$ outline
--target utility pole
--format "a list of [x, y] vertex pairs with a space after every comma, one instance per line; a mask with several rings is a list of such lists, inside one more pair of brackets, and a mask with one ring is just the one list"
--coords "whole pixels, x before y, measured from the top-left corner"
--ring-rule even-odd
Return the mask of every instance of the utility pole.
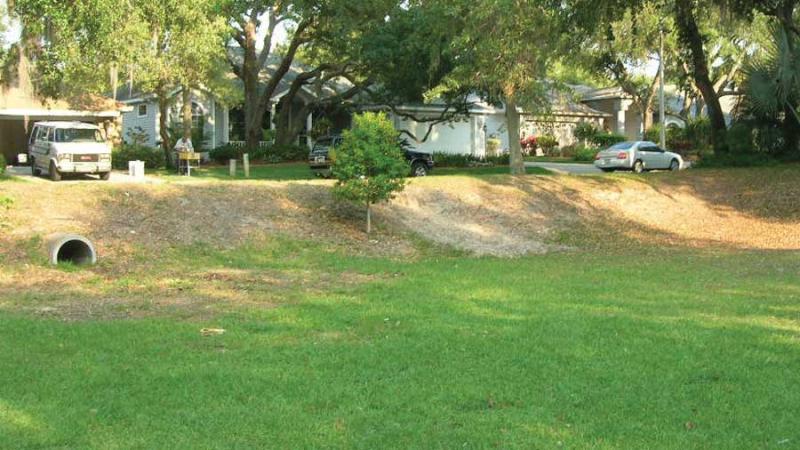
[[659, 65], [659, 99], [660, 105], [659, 109], [660, 121], [660, 146], [662, 149], [666, 149], [666, 134], [665, 111], [665, 91], [664, 68], [665, 64], [664, 57], [664, 33], [663, 18], [660, 24], [660, 42]]

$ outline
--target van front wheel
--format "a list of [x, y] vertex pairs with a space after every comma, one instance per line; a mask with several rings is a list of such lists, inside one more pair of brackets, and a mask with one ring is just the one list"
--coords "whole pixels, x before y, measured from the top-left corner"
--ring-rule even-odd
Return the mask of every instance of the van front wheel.
[[55, 182], [61, 181], [62, 177], [56, 166], [54, 162], [51, 162], [49, 168], [49, 175], [51, 180]]

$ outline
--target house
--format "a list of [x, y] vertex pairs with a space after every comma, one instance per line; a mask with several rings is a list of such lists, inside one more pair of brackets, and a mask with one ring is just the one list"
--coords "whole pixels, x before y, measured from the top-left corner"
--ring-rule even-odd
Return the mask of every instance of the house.
[[[160, 145], [160, 114], [158, 100], [155, 94], [147, 94], [127, 88], [127, 92], [122, 92], [117, 95], [118, 101], [128, 106], [128, 111], [123, 113], [123, 140], [130, 143], [138, 140], [142, 144], [151, 147], [156, 147]], [[213, 148], [229, 141], [229, 122], [230, 110], [221, 103], [216, 100], [212, 94], [205, 90], [193, 90], [191, 107], [192, 113], [193, 129], [202, 128], [204, 142], [199, 144], [199, 148]], [[172, 100], [169, 109], [169, 115], [168, 123], [179, 123], [181, 119], [182, 97], [180, 89], [175, 89], [168, 94]]]
[[[641, 111], [634, 103], [631, 95], [625, 93], [621, 87], [611, 87], [596, 89], [586, 86], [573, 86], [574, 90], [580, 95], [582, 103], [592, 108], [606, 113], [611, 116], [607, 124], [607, 130], [623, 135], [632, 140], [641, 139], [643, 132], [643, 117]], [[683, 97], [674, 86], [667, 86], [666, 110], [665, 121], [667, 126], [676, 126], [682, 128], [686, 126], [686, 121], [681, 117], [673, 112], [681, 110], [683, 101]], [[738, 93], [721, 96], [720, 101], [728, 125], [732, 122], [735, 115], [734, 113], [738, 103]], [[653, 123], [659, 123], [658, 108], [655, 106]]]
[[7, 69], [7, 78], [3, 79], [0, 88], [0, 151], [10, 163], [18, 162], [18, 155], [28, 153], [27, 145], [28, 137], [34, 123], [41, 121], [78, 121], [98, 124], [104, 129], [108, 138], [113, 142], [119, 142], [122, 125], [122, 114], [125, 110], [124, 106], [104, 97], [85, 96], [80, 98], [52, 100], [43, 98], [36, 93], [31, 82], [29, 72], [31, 63], [15, 45], [10, 51], [11, 62]]
[[[388, 113], [396, 129], [406, 134], [412, 147], [419, 151], [431, 153], [436, 152], [459, 154], [468, 154], [478, 157], [485, 157], [493, 154], [507, 152], [509, 145], [504, 105], [489, 103], [474, 95], [468, 99], [468, 114], [457, 117], [447, 122], [435, 124], [428, 133], [430, 123], [423, 120], [440, 117], [444, 111], [445, 106], [441, 103], [406, 105], [395, 108], [395, 112]], [[560, 146], [567, 146], [576, 143], [573, 132], [577, 124], [584, 122], [592, 123], [599, 128], [603, 128], [610, 115], [574, 101], [563, 95], [552, 94], [550, 111], [543, 114], [533, 114], [520, 109], [521, 119], [520, 130], [521, 138], [530, 135], [551, 134], [557, 138]], [[382, 109], [379, 107], [373, 107], [369, 109]]]
[[[198, 148], [210, 149], [227, 144], [243, 144], [245, 140], [245, 114], [242, 106], [230, 106], [206, 89], [194, 89], [192, 95], [192, 113], [194, 129], [202, 126], [204, 141]], [[323, 86], [304, 86], [287, 107], [291, 108], [290, 119], [301, 125], [297, 145], [311, 145], [310, 133], [316, 120], [326, 117], [338, 131], [350, 127], [350, 116], [337, 108], [315, 108], [306, 114], [304, 107], [324, 98], [343, 92], [351, 86], [345, 81], [334, 80]], [[128, 106], [131, 110], [123, 115], [123, 140], [130, 142], [137, 136], [145, 145], [154, 147], [160, 145], [160, 115], [157, 98], [154, 94], [143, 93], [129, 87], [121, 90], [117, 97], [119, 101]], [[275, 130], [274, 119], [283, 98], [287, 95], [294, 79], [307, 68], [296, 62], [283, 78], [276, 89], [262, 123], [262, 130]], [[170, 102], [168, 124], [181, 122], [182, 95], [179, 88], [170, 92]], [[277, 70], [279, 61], [271, 61], [267, 68], [265, 77]], [[241, 86], [239, 80], [233, 81]]]

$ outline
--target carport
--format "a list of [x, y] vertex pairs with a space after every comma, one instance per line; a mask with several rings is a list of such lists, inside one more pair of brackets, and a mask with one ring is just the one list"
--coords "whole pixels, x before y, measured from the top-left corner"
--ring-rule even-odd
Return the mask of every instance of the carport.
[[116, 135], [116, 129], [120, 116], [120, 112], [115, 110], [105, 111], [95, 111], [35, 109], [0, 109], [0, 150], [8, 162], [13, 164], [17, 162], [17, 155], [27, 152], [27, 138], [34, 123], [42, 121], [76, 121], [94, 123], [101, 125], [110, 137]]
[[44, 98], [38, 95], [30, 80], [30, 62], [19, 49], [13, 47], [9, 52], [9, 60], [16, 58], [6, 69], [0, 88], [0, 151], [10, 164], [17, 163], [17, 155], [27, 152], [27, 138], [34, 123], [42, 121], [79, 121], [99, 124], [104, 128], [107, 138], [117, 144], [120, 140], [121, 120], [120, 111], [127, 107], [110, 99], [98, 96], [84, 95], [79, 98], [59, 99]]

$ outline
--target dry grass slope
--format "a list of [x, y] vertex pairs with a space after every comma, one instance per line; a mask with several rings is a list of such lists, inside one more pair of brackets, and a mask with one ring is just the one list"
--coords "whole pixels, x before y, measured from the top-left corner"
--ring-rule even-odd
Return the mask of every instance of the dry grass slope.
[[335, 201], [329, 195], [329, 181], [227, 183], [220, 181], [198, 181], [152, 185], [108, 185], [96, 182], [64, 183], [1, 183], [0, 195], [14, 200], [13, 207], [4, 212], [6, 225], [0, 240], [5, 258], [24, 258], [30, 242], [56, 232], [78, 232], [95, 240], [102, 254], [122, 257], [133, 253], [134, 247], [157, 251], [165, 245], [201, 243], [230, 248], [248, 241], [276, 235], [322, 241], [355, 254], [408, 257], [415, 253], [413, 233], [429, 241], [481, 255], [514, 256], [574, 248], [637, 243], [643, 241], [686, 246], [723, 246], [744, 249], [800, 250], [800, 169], [796, 168], [714, 171], [690, 171], [679, 174], [652, 174], [648, 176], [580, 177], [432, 177], [414, 180], [392, 203], [380, 207], [378, 222], [385, 225], [369, 239], [362, 232], [361, 210]]

